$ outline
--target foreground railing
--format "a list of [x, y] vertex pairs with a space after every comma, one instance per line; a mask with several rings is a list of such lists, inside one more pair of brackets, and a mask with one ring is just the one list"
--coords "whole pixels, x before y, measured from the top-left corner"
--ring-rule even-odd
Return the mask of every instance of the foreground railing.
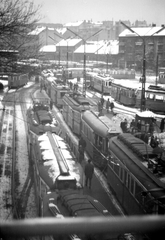
[[81, 233], [90, 234], [96, 233], [97, 234], [102, 234], [106, 232], [120, 234], [128, 232], [145, 233], [165, 233], [165, 216], [146, 215], [144, 216], [118, 217], [95, 217], [71, 218], [67, 217], [63, 219], [51, 218], [41, 218], [21, 220], [17, 220], [2, 222], [0, 222], [0, 232], [3, 238], [9, 237], [40, 236], [60, 235], [64, 234], [64, 228], [65, 230], [65, 234], [73, 234], [73, 233], [77, 234]]

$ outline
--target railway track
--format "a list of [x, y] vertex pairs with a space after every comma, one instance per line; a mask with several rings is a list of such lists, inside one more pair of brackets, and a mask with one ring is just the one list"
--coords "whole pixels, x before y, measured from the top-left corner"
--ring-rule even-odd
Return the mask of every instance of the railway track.
[[15, 126], [16, 128], [15, 121], [15, 106], [13, 101], [13, 104], [8, 104], [6, 101], [10, 102], [13, 97], [16, 98], [16, 94], [13, 95], [9, 98], [5, 100], [3, 108], [3, 112], [1, 121], [2, 125], [1, 126], [0, 147], [0, 186], [1, 184], [0, 193], [0, 218], [4, 220], [9, 220], [13, 218], [13, 212], [15, 216], [17, 213], [15, 207], [15, 172], [16, 174], [15, 167], [15, 147], [16, 135]]
[[[3, 112], [1, 121], [0, 148], [0, 213], [0, 218], [4, 220], [4, 221], [13, 219], [13, 218], [24, 218], [31, 189], [33, 184], [31, 168], [29, 166], [29, 158], [28, 139], [28, 135], [25, 133], [28, 132], [28, 127], [26, 121], [26, 117], [27, 103], [24, 99], [30, 102], [30, 97], [31, 91], [36, 90], [32, 88], [27, 91], [26, 89], [12, 90], [6, 93], [4, 97], [2, 102], [3, 104], [2, 108]], [[25, 167], [24, 161], [26, 161], [26, 165]]]

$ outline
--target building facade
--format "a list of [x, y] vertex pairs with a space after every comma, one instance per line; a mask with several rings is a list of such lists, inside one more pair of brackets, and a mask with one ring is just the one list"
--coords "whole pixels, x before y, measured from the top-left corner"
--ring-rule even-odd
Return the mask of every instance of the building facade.
[[156, 72], [156, 67], [157, 65], [161, 67], [165, 66], [165, 30], [161, 27], [144, 27], [142, 28], [131, 28], [132, 31], [128, 30], [130, 29], [125, 29], [119, 36], [119, 64], [126, 67], [130, 68], [134, 68], [138, 70], [142, 69], [143, 64], [143, 60], [145, 57], [146, 63], [146, 69], [151, 69]]

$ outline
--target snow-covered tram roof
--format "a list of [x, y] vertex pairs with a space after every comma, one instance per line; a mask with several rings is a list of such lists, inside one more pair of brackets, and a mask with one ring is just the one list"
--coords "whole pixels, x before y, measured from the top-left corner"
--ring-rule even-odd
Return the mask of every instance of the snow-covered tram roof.
[[[57, 178], [57, 176], [60, 180], [65, 178], [65, 180], [74, 179], [76, 179], [77, 185], [77, 186], [81, 187], [81, 181], [80, 177], [82, 173], [80, 167], [71, 151], [69, 147], [64, 140], [64, 139], [57, 135], [49, 132], [46, 133], [38, 137], [38, 141], [42, 160], [42, 164], [41, 168], [49, 178], [49, 183], [51, 180], [51, 185], [54, 185], [53, 184]], [[60, 165], [59, 167], [59, 162], [60, 160], [60, 164], [68, 170], [68, 175], [65, 174], [65, 171], [63, 177], [61, 174]]]
[[114, 79], [113, 83], [112, 81], [112, 86], [115, 85], [120, 87], [124, 87], [125, 88], [138, 90], [139, 88], [139, 91], [142, 87], [142, 85], [139, 81], [135, 80], [125, 80], [119, 79], [121, 80]]

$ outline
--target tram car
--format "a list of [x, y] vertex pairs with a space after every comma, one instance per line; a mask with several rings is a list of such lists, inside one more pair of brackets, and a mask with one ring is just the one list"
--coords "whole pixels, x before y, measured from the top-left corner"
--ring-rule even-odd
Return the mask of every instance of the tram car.
[[88, 100], [83, 96], [80, 94], [76, 92], [72, 92], [74, 93], [66, 94], [64, 95], [63, 100], [63, 109], [62, 114], [64, 119], [67, 124], [71, 129], [73, 133], [78, 135], [79, 137], [81, 133], [81, 118], [82, 112], [83, 112], [90, 109], [90, 104]]
[[39, 136], [31, 134], [32, 143], [34, 147], [35, 163], [36, 170], [38, 181], [39, 186], [41, 186], [40, 192], [41, 191], [45, 192], [50, 191], [69, 189], [77, 189], [82, 188], [83, 181], [83, 177], [79, 177], [82, 175], [82, 171], [81, 166], [78, 162], [70, 148], [63, 138], [54, 133], [47, 132]]
[[106, 170], [108, 161], [107, 160], [108, 153], [109, 139], [122, 133], [122, 131], [119, 125], [114, 121], [106, 116], [100, 116], [96, 113], [88, 110], [82, 113], [81, 134], [86, 143], [86, 150], [89, 155], [93, 161], [94, 164], [100, 169], [105, 171]]
[[161, 86], [151, 85], [146, 89], [145, 93], [146, 91], [146, 108], [154, 112], [165, 112], [165, 88]]
[[89, 77], [90, 81], [90, 85], [91, 89], [93, 89], [104, 94], [108, 94], [109, 96], [110, 92], [111, 84], [114, 80], [114, 78], [112, 78], [112, 77], [105, 74], [101, 74], [95, 73], [91, 72], [93, 73], [87, 73], [87, 80]]
[[[83, 66], [82, 68], [76, 67], [78, 68], [70, 68], [64, 69], [65, 75], [68, 79], [79, 78], [83, 78], [84, 76], [84, 70]], [[86, 67], [86, 72], [88, 72], [92, 70], [91, 68]]]
[[153, 214], [165, 214], [165, 166], [159, 155], [153, 152], [153, 148], [140, 139], [136, 137], [129, 133], [124, 133], [109, 139], [109, 158], [107, 172], [107, 180], [110, 187], [127, 213], [130, 215]]
[[[125, 81], [121, 80], [115, 80], [111, 85], [110, 96], [116, 101], [126, 106], [130, 106], [138, 108], [140, 108], [141, 104], [141, 93], [142, 89], [141, 85], [138, 81], [134, 81], [126, 80]], [[151, 85], [148, 83], [146, 83], [145, 94], [146, 105], [146, 109], [147, 109], [154, 112], [165, 112], [165, 89], [161, 86]]]
[[108, 72], [113, 78], [118, 79], [135, 79], [136, 73], [134, 69], [116, 69], [112, 70], [108, 70]]
[[[50, 193], [44, 195], [43, 200], [43, 217], [54, 217], [58, 218], [63, 219], [66, 217], [74, 218], [77, 217], [111, 217], [112, 215], [98, 200], [90, 196], [83, 193], [82, 191], [78, 190], [60, 190], [62, 191], [54, 192], [48, 192]], [[90, 238], [92, 240], [98, 240], [100, 239], [100, 235], [94, 234], [93, 234], [86, 236], [85, 231], [84, 233], [74, 234], [70, 234], [69, 236], [65, 236], [65, 238], [61, 237], [60, 235], [60, 239], [71, 240], [86, 240]], [[105, 240], [110, 239], [108, 240], [118, 239], [119, 235], [120, 234], [108, 234], [106, 233], [101, 235], [101, 239]], [[124, 234], [122, 236], [124, 240]], [[134, 235], [130, 234], [128, 235], [132, 236]], [[57, 235], [55, 239], [58, 239]]]
[[140, 107], [141, 101], [141, 85], [140, 83], [136, 81], [124, 80], [114, 80], [111, 85], [110, 94], [111, 96], [115, 101], [120, 103], [126, 106], [139, 107]]
[[8, 78], [8, 87], [9, 89], [14, 88], [19, 88], [27, 84], [29, 79], [28, 74], [12, 73], [14, 74], [9, 75]]
[[29, 125], [29, 129], [33, 132], [38, 135], [45, 133], [47, 131], [53, 132], [54, 133], [58, 133], [60, 130], [60, 126], [58, 122], [53, 114], [50, 110], [50, 102], [49, 98], [38, 98], [34, 99], [33, 97], [33, 106], [28, 109], [27, 112], [27, 117]]
[[63, 104], [63, 98], [65, 94], [70, 92], [70, 89], [68, 85], [64, 84], [65, 83], [61, 80], [59, 80], [54, 77], [50, 77], [50, 78], [45, 79], [45, 86], [46, 92], [51, 99], [52, 101], [56, 106], [56, 107], [61, 108], [62, 108]]

